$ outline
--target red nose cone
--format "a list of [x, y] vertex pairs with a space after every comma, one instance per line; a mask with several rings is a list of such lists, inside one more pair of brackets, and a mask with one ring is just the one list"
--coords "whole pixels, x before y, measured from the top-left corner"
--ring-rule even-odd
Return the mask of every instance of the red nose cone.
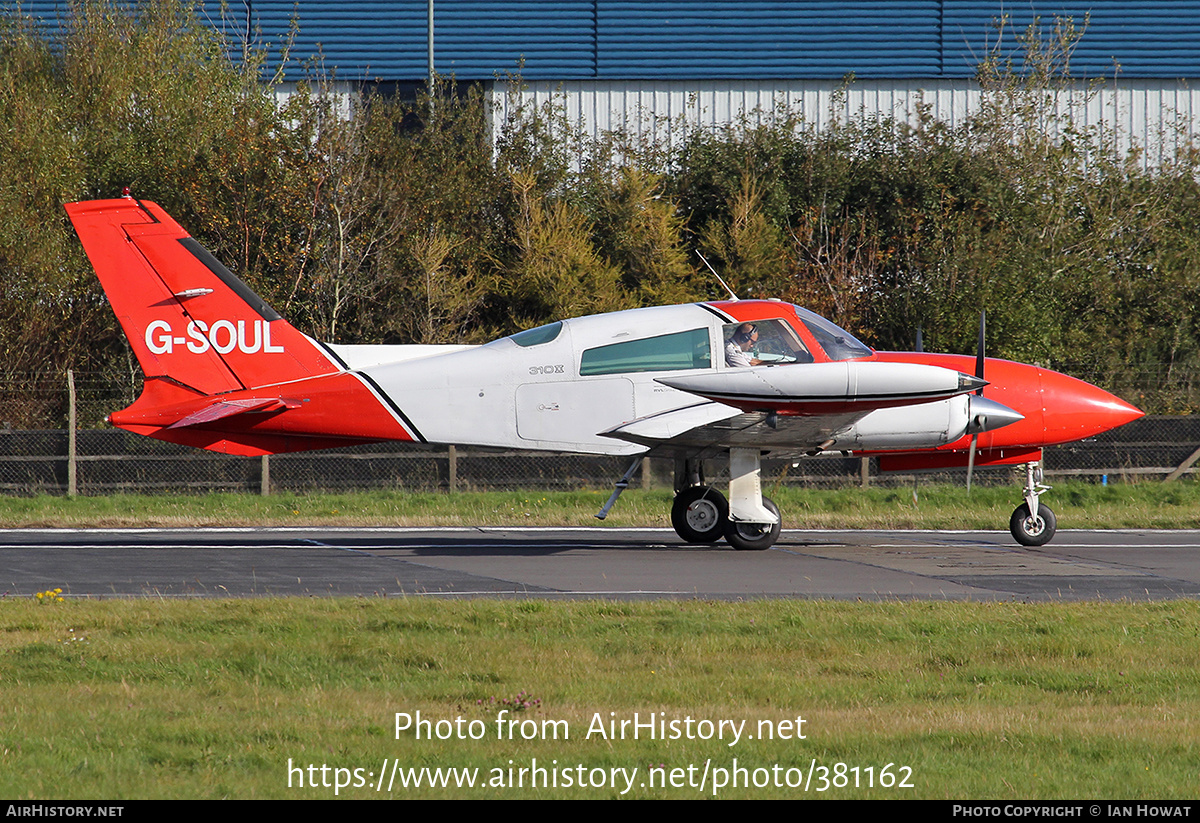
[[1144, 412], [1100, 388], [1077, 379], [1052, 371], [1040, 369], [1041, 389], [1044, 412], [1044, 421], [1047, 444], [1069, 442], [1093, 436], [1125, 424], [1144, 416]]

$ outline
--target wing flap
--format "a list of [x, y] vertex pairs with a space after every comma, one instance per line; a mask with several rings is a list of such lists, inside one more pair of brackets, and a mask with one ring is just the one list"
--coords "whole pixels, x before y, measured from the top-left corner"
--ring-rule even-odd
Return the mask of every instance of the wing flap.
[[777, 455], [809, 453], [827, 443], [839, 431], [867, 414], [869, 410], [820, 415], [787, 416], [761, 412], [742, 412], [730, 406], [709, 402], [643, 417], [605, 431], [600, 435], [646, 446], [657, 451], [674, 451], [701, 454], [737, 447], [756, 447]]

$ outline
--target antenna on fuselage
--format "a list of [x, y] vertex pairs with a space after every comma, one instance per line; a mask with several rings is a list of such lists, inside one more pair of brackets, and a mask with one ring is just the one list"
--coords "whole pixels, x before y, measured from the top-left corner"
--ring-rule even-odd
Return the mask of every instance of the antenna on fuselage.
[[738, 301], [739, 299], [733, 291], [699, 250], [697, 248], [696, 253], [729, 294], [733, 301]]

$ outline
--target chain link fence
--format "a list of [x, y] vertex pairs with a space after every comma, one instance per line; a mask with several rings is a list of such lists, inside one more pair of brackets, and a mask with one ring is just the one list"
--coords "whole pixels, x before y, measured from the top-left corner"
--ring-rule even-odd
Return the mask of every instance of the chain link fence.
[[[400, 491], [553, 490], [611, 487], [629, 465], [629, 458], [439, 447], [386, 443], [273, 456], [268, 459], [227, 456], [162, 442], [116, 429], [77, 431], [76, 485], [79, 494], [234, 491], [253, 493], [385, 489]], [[1149, 416], [1097, 438], [1045, 450], [1045, 469], [1049, 477], [1074, 477], [1107, 482], [1162, 480], [1176, 471], [1183, 475], [1195, 471], [1188, 461], [1200, 456], [1200, 416]], [[0, 494], [67, 493], [69, 473], [67, 430], [17, 430], [4, 428], [0, 430]], [[880, 475], [874, 462], [853, 458], [819, 457], [795, 461], [763, 460], [763, 484], [828, 487], [859, 485], [896, 485], [913, 482], [913, 475]], [[671, 488], [673, 463], [665, 459], [647, 460], [640, 481], [644, 486]], [[1013, 468], [977, 469], [976, 483], [1013, 483]], [[711, 461], [709, 477], [719, 483], [727, 472], [726, 461]], [[930, 479], [962, 482], [962, 471], [929, 473]]]
[[[84, 373], [75, 375], [77, 417], [75, 487], [79, 494], [234, 491], [253, 493], [385, 489], [404, 491], [536, 490], [609, 488], [628, 468], [630, 458], [426, 446], [386, 443], [257, 458], [233, 457], [166, 443], [102, 426], [107, 411], [130, 404], [140, 391], [141, 377], [133, 361], [121, 374]], [[68, 407], [65, 375], [0, 375], [0, 494], [67, 493], [70, 481], [67, 429], [31, 428], [39, 420], [65, 421]], [[1152, 415], [1096, 438], [1045, 450], [1045, 470], [1053, 478], [1077, 477], [1099, 482], [1159, 481], [1175, 473], [1193, 473], [1190, 462], [1200, 454], [1200, 417]], [[763, 459], [763, 483], [802, 486], [901, 485], [913, 482], [913, 474], [879, 474], [876, 460], [816, 456], [798, 461]], [[650, 459], [632, 483], [650, 487], [672, 487], [673, 461]], [[976, 470], [975, 483], [1014, 483], [1013, 467]], [[922, 472], [921, 482], [963, 482], [963, 471]], [[727, 478], [727, 461], [711, 461], [706, 476], [719, 484]], [[1178, 374], [1166, 385], [1179, 385]], [[1080, 374], [1101, 383], [1098, 375]]]

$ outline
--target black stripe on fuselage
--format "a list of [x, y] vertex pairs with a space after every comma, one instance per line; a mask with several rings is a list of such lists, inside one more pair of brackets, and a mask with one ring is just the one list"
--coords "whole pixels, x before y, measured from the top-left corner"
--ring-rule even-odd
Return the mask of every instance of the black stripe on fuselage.
[[373, 378], [361, 371], [355, 371], [354, 374], [369, 384], [377, 395], [392, 411], [421, 443], [428, 443], [426, 439], [407, 416]]
[[734, 318], [728, 314], [706, 303], [697, 303], [697, 305], [722, 319], [723, 323], [729, 323], [736, 322], [736, 318]]
[[346, 362], [333, 351], [331, 347], [324, 343], [314, 339], [313, 341], [329, 359], [340, 367], [343, 371], [348, 371], [351, 369]]

